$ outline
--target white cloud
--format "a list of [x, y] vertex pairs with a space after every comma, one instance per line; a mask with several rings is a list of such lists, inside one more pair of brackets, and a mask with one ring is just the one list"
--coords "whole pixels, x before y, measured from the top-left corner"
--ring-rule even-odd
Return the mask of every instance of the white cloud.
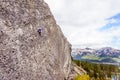
[[[118, 26], [117, 30], [112, 29], [110, 30], [111, 31], [101, 32], [97, 30], [108, 22], [109, 21], [105, 21], [105, 19], [110, 17], [120, 12], [120, 0], [45, 0], [49, 5], [54, 15], [56, 20], [57, 20], [58, 25], [61, 27], [63, 32], [68, 39], [72, 45], [79, 45], [85, 47], [89, 47], [87, 46], [94, 47], [100, 46], [98, 47], [107, 46], [112, 46], [112, 43], [111, 43], [113, 35], [114, 36], [120, 36], [119, 31], [120, 33], [120, 29]], [[116, 20], [110, 20], [113, 22]]]

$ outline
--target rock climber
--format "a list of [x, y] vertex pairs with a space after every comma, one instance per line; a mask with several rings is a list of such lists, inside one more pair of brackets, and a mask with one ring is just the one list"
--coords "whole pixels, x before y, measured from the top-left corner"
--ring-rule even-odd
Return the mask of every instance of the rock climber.
[[42, 28], [40, 27], [38, 30], [39, 35], [41, 36], [42, 32]]

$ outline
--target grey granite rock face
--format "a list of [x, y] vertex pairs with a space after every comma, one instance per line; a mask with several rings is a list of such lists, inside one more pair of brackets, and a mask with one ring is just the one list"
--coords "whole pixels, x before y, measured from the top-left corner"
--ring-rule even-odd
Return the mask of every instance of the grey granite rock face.
[[[69, 74], [71, 66], [71, 55], [70, 57], [71, 46], [62, 33], [59, 27], [54, 19], [53, 15], [52, 15], [48, 6], [43, 0], [0, 0], [0, 80], [63, 80], [67, 78]], [[40, 36], [37, 31], [40, 27], [43, 29]]]

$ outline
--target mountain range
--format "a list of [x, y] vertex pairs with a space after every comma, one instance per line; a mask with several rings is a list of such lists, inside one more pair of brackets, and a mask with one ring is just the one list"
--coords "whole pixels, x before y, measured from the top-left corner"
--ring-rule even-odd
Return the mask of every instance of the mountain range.
[[96, 49], [88, 48], [82, 49], [76, 48], [78, 49], [72, 49], [72, 53], [71, 54], [73, 58], [73, 59], [77, 60], [81, 60], [91, 62], [103, 63], [108, 64], [117, 64], [117, 66], [120, 62], [120, 50], [109, 47], [102, 47], [104, 48]]

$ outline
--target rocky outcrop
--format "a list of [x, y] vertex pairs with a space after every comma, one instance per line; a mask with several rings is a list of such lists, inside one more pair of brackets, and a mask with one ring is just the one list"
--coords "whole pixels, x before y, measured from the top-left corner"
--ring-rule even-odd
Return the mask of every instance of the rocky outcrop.
[[[67, 79], [68, 76], [70, 72], [71, 66], [71, 58], [70, 54], [71, 50], [71, 46], [65, 37], [54, 19], [53, 15], [52, 15], [48, 6], [43, 0], [0, 0], [0, 80], [62, 80]], [[41, 35], [36, 31], [40, 28], [42, 28], [42, 30]]]
[[71, 70], [69, 75], [68, 80], [74, 80], [75, 77], [79, 75], [82, 75], [80, 76], [87, 74], [87, 73], [84, 69], [80, 67], [72, 61], [71, 66]]

